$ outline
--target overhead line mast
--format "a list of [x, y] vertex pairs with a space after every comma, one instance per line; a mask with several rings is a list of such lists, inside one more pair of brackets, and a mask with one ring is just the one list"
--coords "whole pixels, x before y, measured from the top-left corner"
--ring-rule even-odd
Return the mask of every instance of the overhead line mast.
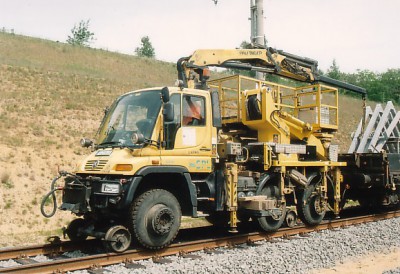
[[[253, 48], [266, 48], [266, 40], [264, 30], [264, 17], [263, 0], [250, 0], [250, 16], [249, 20], [251, 21], [251, 32], [250, 40]], [[256, 72], [256, 78], [260, 80], [265, 80], [265, 75], [261, 72]], [[219, 0], [213, 0], [213, 1], [216, 6]]]
[[250, 0], [250, 8], [251, 18], [250, 16], [251, 24], [251, 42], [254, 47], [259, 48], [259, 47], [264, 48], [266, 47], [265, 37], [264, 30], [264, 19], [263, 0]]
[[[264, 31], [264, 19], [263, 0], [250, 0], [250, 8], [251, 18], [250, 16], [251, 24], [251, 43], [254, 49], [255, 48], [266, 48], [266, 41]], [[260, 80], [264, 80], [266, 78], [265, 77], [264, 73], [260, 72], [256, 72], [256, 78]]]

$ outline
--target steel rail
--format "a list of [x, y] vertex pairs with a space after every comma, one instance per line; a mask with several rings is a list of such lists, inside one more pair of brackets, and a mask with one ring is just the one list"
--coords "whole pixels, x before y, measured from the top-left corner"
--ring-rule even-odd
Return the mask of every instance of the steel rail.
[[4, 248], [0, 249], [0, 261], [19, 258], [23, 258], [40, 255], [57, 255], [66, 252], [78, 250], [86, 246], [96, 242], [96, 240], [88, 240], [80, 242], [62, 241], [58, 239], [50, 242], [51, 243], [18, 247]]
[[364, 216], [354, 217], [346, 219], [336, 219], [324, 222], [317, 226], [311, 227], [300, 226], [293, 228], [284, 228], [274, 233], [256, 232], [240, 235], [227, 236], [219, 238], [206, 239], [174, 244], [164, 249], [156, 251], [140, 249], [129, 250], [123, 253], [109, 253], [92, 255], [76, 258], [58, 260], [40, 263], [36, 263], [0, 269], [0, 273], [54, 273], [58, 273], [83, 269], [103, 267], [109, 265], [146, 259], [162, 257], [179, 254], [184, 254], [192, 252], [228, 246], [233, 246], [246, 243], [264, 240], [270, 240], [273, 238], [288, 237], [296, 235], [336, 228], [341, 228], [349, 226], [388, 219], [398, 217], [400, 217], [400, 210]]

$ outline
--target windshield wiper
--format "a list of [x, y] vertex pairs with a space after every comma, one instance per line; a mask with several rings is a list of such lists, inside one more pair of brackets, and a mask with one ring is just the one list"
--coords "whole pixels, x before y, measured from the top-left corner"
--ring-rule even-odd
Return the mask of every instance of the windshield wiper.
[[122, 143], [119, 141], [110, 141], [108, 142], [104, 142], [100, 144], [99, 145], [99, 146], [106, 145], [118, 145]]
[[136, 144], [129, 145], [131, 144], [125, 144], [119, 141], [111, 141], [107, 142], [104, 142], [96, 146], [102, 148], [103, 147], [120, 148], [127, 148], [131, 149], [138, 148], [141, 146], [139, 145], [134, 145]]
[[157, 149], [160, 145], [161, 144], [157, 141], [150, 139], [145, 138], [144, 140], [144, 144], [150, 145], [151, 147], [151, 145], [157, 147]]

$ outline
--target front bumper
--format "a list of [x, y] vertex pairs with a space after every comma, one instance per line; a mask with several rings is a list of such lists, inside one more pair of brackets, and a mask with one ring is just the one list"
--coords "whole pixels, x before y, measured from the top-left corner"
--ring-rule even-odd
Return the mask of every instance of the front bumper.
[[126, 195], [132, 183], [132, 178], [121, 178], [105, 176], [106, 177], [100, 177], [88, 175], [82, 176], [77, 175], [73, 176], [69, 176], [65, 177], [65, 182], [60, 209], [70, 211], [78, 215], [82, 215], [90, 212], [101, 211], [110, 211], [123, 208], [126, 206]]

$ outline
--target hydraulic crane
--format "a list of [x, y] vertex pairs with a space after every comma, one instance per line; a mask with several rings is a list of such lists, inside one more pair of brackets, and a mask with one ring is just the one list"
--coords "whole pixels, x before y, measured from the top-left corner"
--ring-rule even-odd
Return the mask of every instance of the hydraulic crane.
[[313, 83], [317, 82], [335, 86], [341, 88], [358, 93], [365, 96], [367, 91], [363, 88], [327, 77], [318, 73], [318, 61], [308, 58], [302, 57], [279, 50], [271, 48], [261, 48], [259, 49], [209, 49], [197, 50], [189, 57], [180, 58], [177, 63], [179, 80], [183, 81], [184, 87], [195, 87], [194, 80], [193, 71], [199, 75], [199, 80], [202, 85], [209, 79], [207, 74], [203, 74], [204, 69], [210, 66], [235, 69], [256, 71], [273, 74], [302, 82]]

